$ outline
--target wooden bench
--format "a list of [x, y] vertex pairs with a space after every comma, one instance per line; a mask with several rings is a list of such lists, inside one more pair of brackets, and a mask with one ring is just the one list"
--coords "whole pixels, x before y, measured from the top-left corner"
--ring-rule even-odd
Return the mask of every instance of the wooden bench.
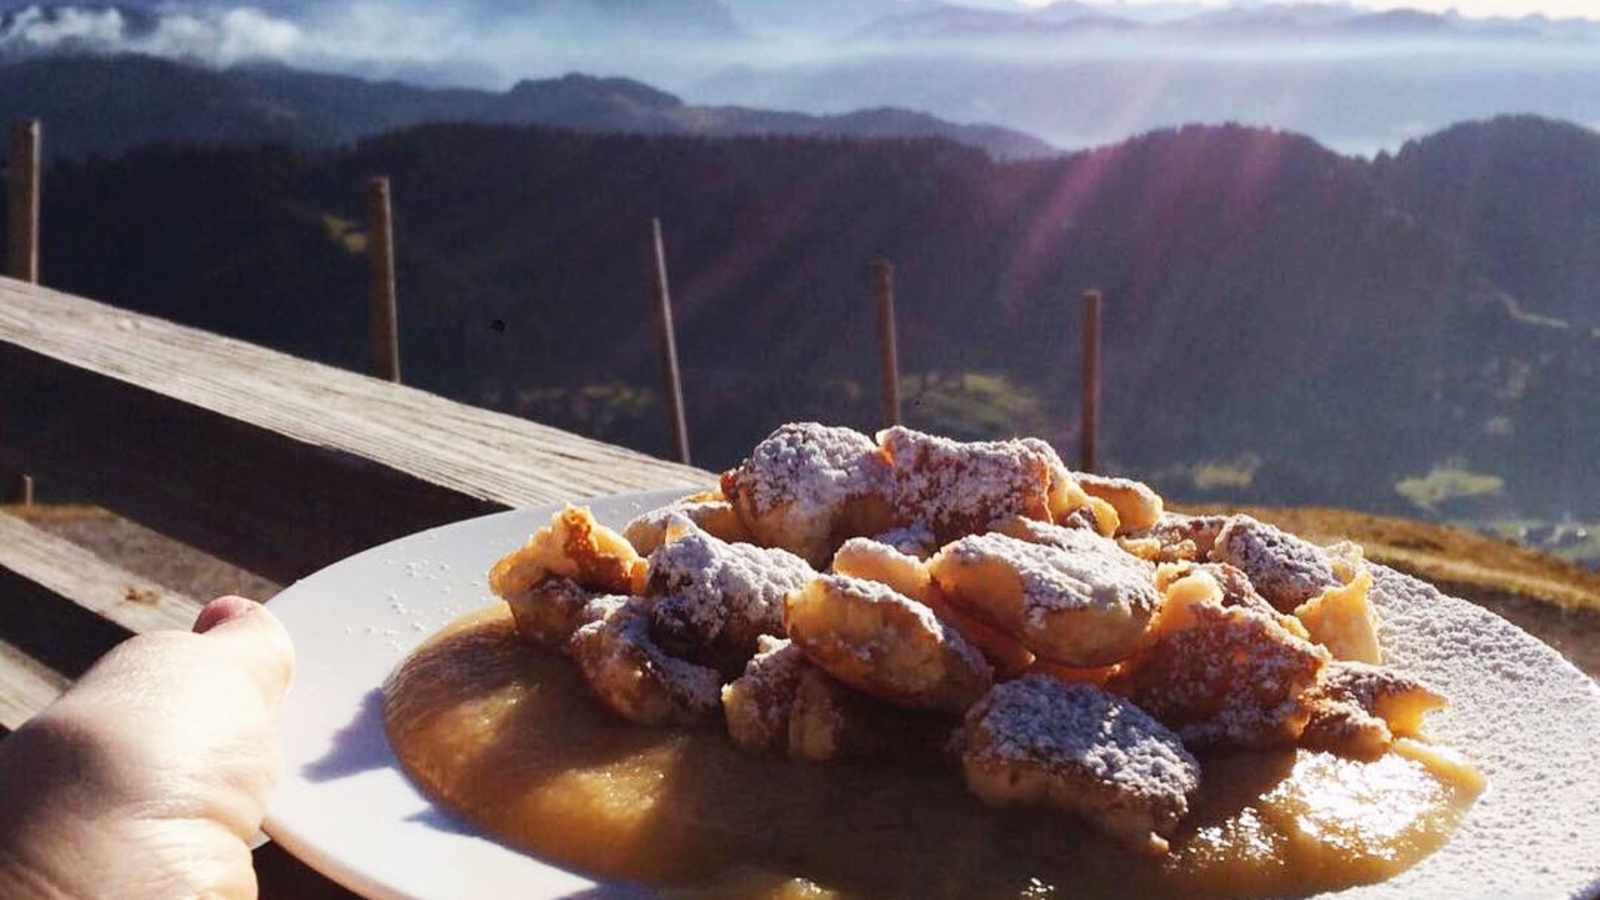
[[[357, 551], [422, 529], [507, 508], [587, 498], [611, 493], [710, 484], [711, 474], [541, 425], [12, 279], [0, 279], [0, 470], [31, 472], [48, 491], [53, 485], [276, 582], [289, 583]], [[151, 583], [14, 517], [0, 515], [0, 727], [12, 730], [53, 699], [103, 651], [133, 632], [191, 625], [200, 600]], [[265, 897], [344, 896], [344, 892], [269, 845], [256, 852]]]

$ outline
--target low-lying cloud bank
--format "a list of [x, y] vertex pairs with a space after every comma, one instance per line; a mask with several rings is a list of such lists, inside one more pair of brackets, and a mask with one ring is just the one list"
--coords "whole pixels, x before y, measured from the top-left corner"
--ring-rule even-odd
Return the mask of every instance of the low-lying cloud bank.
[[1148, 16], [1148, 7], [995, 7], [984, 9], [884, 0], [811, 0], [809, 21], [790, 21], [795, 6], [779, 0], [532, 0], [528, 2], [392, 0], [258, 0], [253, 4], [126, 0], [120, 5], [34, 5], [0, 16], [0, 58], [58, 52], [139, 53], [223, 67], [256, 61], [424, 84], [504, 89], [520, 78], [556, 76], [571, 71], [635, 77], [701, 103], [726, 103], [829, 114], [890, 103], [960, 122], [990, 122], [1028, 131], [1063, 147], [1085, 146], [1181, 122], [1233, 120], [1304, 131], [1341, 150], [1366, 153], [1397, 146], [1406, 138], [1456, 121], [1509, 112], [1533, 112], [1580, 122], [1600, 122], [1600, 23], [1542, 19], [1478, 19], [1410, 13], [1383, 14], [1330, 4], [1305, 6], [1165, 7], [1171, 16]]

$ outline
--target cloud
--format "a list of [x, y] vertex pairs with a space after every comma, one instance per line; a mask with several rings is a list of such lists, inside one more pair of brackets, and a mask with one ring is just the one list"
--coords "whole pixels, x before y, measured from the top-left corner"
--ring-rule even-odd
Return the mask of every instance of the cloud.
[[422, 0], [356, 0], [339, 3], [276, 3], [271, 11], [252, 5], [159, 2], [155, 5], [113, 7], [34, 5], [0, 17], [0, 54], [13, 55], [58, 52], [133, 53], [188, 60], [221, 67], [257, 60], [370, 77], [396, 77], [423, 83], [505, 87], [519, 77], [556, 75], [575, 70], [629, 75], [668, 84], [704, 77], [729, 62], [728, 52], [740, 43], [711, 13], [724, 9], [714, 0], [694, 0], [678, 20], [675, 2], [634, 4], [622, 12], [607, 3], [539, 3], [503, 5], [472, 1], [439, 3]]
[[69, 45], [81, 44], [92, 47], [117, 44], [123, 40], [125, 24], [122, 13], [115, 9], [102, 10], [69, 8], [53, 10], [48, 14], [37, 5], [16, 10], [10, 17], [10, 21], [0, 25], [0, 49], [13, 50], [32, 48], [47, 50]]
[[305, 36], [299, 26], [249, 7], [202, 13], [169, 13], [159, 17], [155, 28], [148, 36], [130, 41], [128, 49], [153, 55], [196, 58], [220, 65], [227, 65], [250, 59], [292, 59], [305, 44]]
[[167, 9], [149, 15], [137, 10], [64, 6], [47, 8], [32, 5], [15, 12], [0, 28], [0, 50], [19, 52], [46, 52], [65, 49], [109, 53], [127, 52], [188, 59], [224, 66], [251, 59], [293, 60], [307, 43], [301, 27], [253, 8], [175, 10]]

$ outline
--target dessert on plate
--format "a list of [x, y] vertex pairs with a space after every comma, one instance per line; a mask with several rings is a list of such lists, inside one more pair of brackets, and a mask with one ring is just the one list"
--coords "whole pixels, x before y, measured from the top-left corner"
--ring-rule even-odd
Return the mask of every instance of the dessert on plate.
[[1387, 878], [1443, 844], [1484, 784], [1468, 762], [1425, 739], [1425, 716], [1448, 703], [1435, 689], [1383, 664], [1382, 627], [1370, 597], [1375, 585], [1357, 545], [1321, 547], [1245, 516], [1195, 517], [1168, 512], [1157, 492], [1136, 481], [1071, 472], [1042, 440], [959, 442], [895, 426], [872, 437], [844, 428], [797, 422], [777, 429], [708, 490], [610, 527], [571, 505], [493, 566], [489, 586], [505, 604], [467, 617], [422, 646], [385, 685], [385, 720], [398, 757], [429, 793], [511, 843], [596, 874], [715, 894], [1027, 896], [1309, 894]]

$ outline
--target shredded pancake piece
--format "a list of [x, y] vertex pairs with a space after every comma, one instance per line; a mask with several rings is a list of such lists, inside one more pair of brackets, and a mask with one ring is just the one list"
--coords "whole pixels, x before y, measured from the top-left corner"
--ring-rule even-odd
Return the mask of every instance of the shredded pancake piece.
[[1163, 515], [1164, 507], [1162, 498], [1146, 484], [1126, 478], [1116, 478], [1081, 472], [1073, 473], [1074, 480], [1085, 493], [1110, 503], [1117, 513], [1121, 530], [1138, 531], [1154, 527]]
[[1221, 591], [1218, 601], [1223, 607], [1238, 607], [1253, 611], [1277, 620], [1292, 632], [1302, 637], [1307, 636], [1296, 618], [1279, 613], [1255, 588], [1243, 571], [1227, 563], [1194, 563], [1186, 562], [1158, 566], [1155, 585], [1164, 593], [1172, 583], [1198, 572], [1203, 572], [1214, 580]]
[[1002, 678], [1018, 675], [1034, 662], [1034, 655], [1015, 638], [950, 602], [932, 578], [931, 571], [921, 559], [902, 553], [889, 545], [865, 538], [854, 538], [844, 544], [834, 557], [833, 568], [834, 573], [879, 582], [910, 598], [927, 605], [946, 626], [953, 628], [978, 649]]
[[1102, 666], [1124, 659], [1141, 646], [1146, 628], [1162, 600], [1153, 583], [1154, 567], [1122, 551], [1113, 541], [1091, 532], [1055, 527], [1049, 544], [1034, 544], [998, 533], [970, 536], [946, 546], [929, 564], [936, 581], [952, 602], [1012, 635], [1039, 657], [1070, 666]]
[[852, 538], [844, 543], [835, 554], [832, 565], [833, 573], [879, 582], [914, 600], [931, 605], [930, 601], [937, 590], [928, 567], [923, 560], [900, 551], [891, 545], [870, 538]]
[[1069, 470], [1051, 445], [1045, 441], [1032, 437], [1019, 439], [1020, 443], [1041, 455], [1046, 461], [1050, 473], [1048, 497], [1051, 521], [1071, 527], [1085, 527], [1107, 536], [1115, 534], [1120, 526], [1116, 508], [1105, 500], [1090, 495], [1083, 490], [1074, 474]]
[[1277, 619], [1247, 608], [1221, 606], [1221, 589], [1209, 575], [1199, 571], [1172, 583], [1167, 589], [1161, 615], [1154, 625], [1155, 642], [1127, 662], [1107, 687], [1126, 696], [1180, 734], [1185, 741], [1214, 746], [1260, 749], [1291, 746], [1298, 740], [1312, 712], [1304, 696], [1330, 658], [1325, 650], [1288, 631]]
[[1125, 539], [1132, 542], [1154, 542], [1155, 552], [1150, 558], [1159, 563], [1168, 563], [1188, 561], [1204, 561], [1208, 559], [1218, 535], [1230, 519], [1225, 515], [1193, 516], [1170, 512], [1163, 513], [1151, 528], [1125, 532]]
[[937, 748], [949, 727], [946, 720], [898, 708], [839, 684], [807, 660], [801, 649], [785, 639], [762, 638], [762, 652], [750, 661], [743, 676], [722, 689], [723, 707], [729, 731], [736, 744], [749, 752], [781, 754], [814, 762], [895, 758], [912, 763], [936, 758]]
[[1003, 517], [989, 524], [987, 531], [1000, 533], [1029, 543], [1040, 544], [1066, 549], [1081, 546], [1082, 542], [1071, 536], [1071, 532], [1085, 532], [1096, 533], [1092, 513], [1086, 515], [1088, 522], [1071, 518], [1065, 523], [1051, 523], [1018, 516]]
[[640, 555], [647, 557], [664, 542], [668, 525], [674, 516], [683, 516], [707, 533], [727, 542], [749, 542], [751, 537], [735, 509], [719, 491], [707, 491], [688, 496], [660, 508], [643, 513], [630, 521], [622, 533]]
[[716, 671], [670, 655], [650, 637], [650, 601], [643, 599], [604, 598], [612, 601], [609, 613], [576, 629], [566, 648], [599, 701], [624, 719], [646, 725], [691, 724], [709, 720], [720, 711], [720, 677]]
[[1049, 805], [1076, 813], [1138, 851], [1160, 854], [1168, 851], [1168, 842], [1200, 785], [1200, 765], [1184, 748], [1177, 735], [1129, 701], [1088, 685], [1064, 683], [1044, 676], [1032, 675], [997, 686], [966, 715], [961, 763], [969, 789], [990, 805]]
[[492, 592], [504, 599], [528, 590], [548, 576], [568, 577], [583, 587], [601, 593], [636, 594], [642, 590], [647, 568], [645, 561], [622, 536], [596, 522], [588, 508], [568, 505], [553, 516], [549, 524], [532, 535], [524, 546], [500, 559], [490, 570], [489, 583]]
[[848, 428], [824, 426], [816, 423], [794, 423], [781, 426], [754, 448], [747, 459], [721, 476], [722, 490], [757, 543], [790, 550], [819, 568], [825, 565], [837, 544], [845, 537], [883, 532], [896, 524], [891, 511], [892, 473], [883, 452], [867, 436]]
[[1323, 548], [1245, 515], [1233, 516], [1217, 536], [1209, 557], [1212, 561], [1228, 563], [1244, 571], [1258, 592], [1282, 612], [1287, 613], [1331, 587], [1339, 586], [1347, 580], [1340, 578], [1336, 569], [1339, 559]]
[[927, 606], [880, 583], [838, 574], [818, 576], [802, 590], [788, 595], [783, 619], [790, 638], [816, 666], [847, 685], [899, 705], [961, 713], [991, 687], [994, 673], [981, 654], [955, 629], [945, 626]]
[[737, 745], [746, 750], [759, 753], [783, 753], [787, 751], [790, 718], [801, 675], [812, 667], [801, 650], [787, 640], [764, 636], [758, 642], [758, 652], [749, 662], [741, 677], [722, 687], [721, 697], [729, 734]]
[[959, 442], [897, 426], [878, 433], [879, 441], [893, 467], [893, 505], [899, 522], [925, 524], [941, 543], [983, 531], [993, 520], [1014, 515], [1049, 521], [1051, 473], [1048, 459], [1037, 449], [1022, 441]]
[[1296, 608], [1294, 615], [1297, 621], [1301, 622], [1312, 640], [1325, 646], [1336, 659], [1357, 661], [1377, 665], [1383, 661], [1378, 636], [1378, 620], [1377, 613], [1368, 596], [1373, 583], [1372, 575], [1363, 569], [1347, 584], [1330, 588]]
[[901, 708], [849, 688], [812, 665], [801, 672], [789, 718], [788, 745], [790, 757], [818, 763], [852, 758], [858, 760], [889, 759], [908, 765], [925, 765], [939, 759], [941, 745], [950, 732], [949, 720], [933, 714]]
[[673, 519], [666, 528], [665, 542], [650, 555], [647, 593], [659, 598], [653, 608], [654, 635], [663, 645], [679, 655], [692, 658], [710, 654], [731, 659], [738, 669], [756, 650], [757, 639], [764, 634], [783, 635], [783, 597], [807, 584], [816, 573], [804, 560], [784, 550], [723, 542], [682, 517]]
[[1301, 745], [1363, 759], [1374, 759], [1390, 748], [1396, 737], [1412, 737], [1418, 735], [1425, 713], [1446, 706], [1444, 698], [1421, 682], [1392, 670], [1359, 662], [1335, 661], [1326, 666], [1306, 698], [1312, 713], [1301, 739]]
[[516, 592], [505, 598], [511, 610], [519, 634], [536, 644], [555, 649], [562, 648], [575, 630], [590, 621], [585, 616], [587, 606], [599, 595], [581, 586], [570, 578], [556, 576], [547, 578], [522, 591]]

